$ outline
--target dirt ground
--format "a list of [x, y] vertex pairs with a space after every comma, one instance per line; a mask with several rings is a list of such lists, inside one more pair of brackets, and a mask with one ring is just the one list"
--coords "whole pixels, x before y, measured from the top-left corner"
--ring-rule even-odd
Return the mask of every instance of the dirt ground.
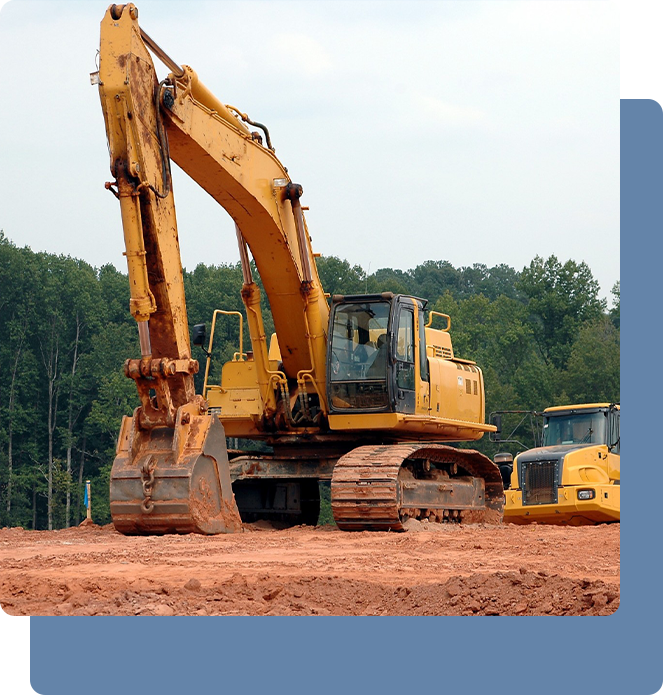
[[110, 525], [52, 531], [0, 530], [0, 606], [11, 615], [573, 615], [609, 615], [619, 606], [620, 524], [593, 527], [442, 525], [410, 521], [407, 533], [368, 532], [350, 533], [331, 527], [297, 527], [280, 531], [260, 523], [244, 525], [244, 533], [209, 537], [198, 536], [124, 537]]

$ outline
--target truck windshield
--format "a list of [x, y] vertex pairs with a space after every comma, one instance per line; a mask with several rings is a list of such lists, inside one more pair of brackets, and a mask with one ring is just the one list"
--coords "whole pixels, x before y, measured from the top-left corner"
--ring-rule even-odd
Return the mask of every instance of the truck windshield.
[[544, 416], [543, 446], [549, 446], [563, 444], [606, 444], [606, 425], [607, 417], [604, 411], [589, 413], [569, 413], [551, 414]]
[[384, 409], [388, 404], [387, 377], [387, 357], [388, 349], [387, 332], [391, 305], [384, 301], [339, 304], [334, 307], [333, 325], [329, 351], [329, 371], [331, 404], [334, 409]]

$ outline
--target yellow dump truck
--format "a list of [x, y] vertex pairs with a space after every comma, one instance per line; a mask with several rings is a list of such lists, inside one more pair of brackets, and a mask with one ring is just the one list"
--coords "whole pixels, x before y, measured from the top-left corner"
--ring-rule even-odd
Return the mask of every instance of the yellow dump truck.
[[551, 407], [543, 410], [543, 427], [542, 446], [522, 452], [515, 459], [509, 487], [505, 492], [504, 520], [513, 523], [529, 523], [534, 522], [565, 525], [584, 525], [620, 521], [620, 408], [619, 404], [595, 403]]

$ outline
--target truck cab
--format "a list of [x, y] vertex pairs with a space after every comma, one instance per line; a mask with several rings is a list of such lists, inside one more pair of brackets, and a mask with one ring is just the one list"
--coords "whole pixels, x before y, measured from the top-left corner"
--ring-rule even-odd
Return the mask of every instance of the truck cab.
[[620, 406], [616, 404], [598, 403], [551, 407], [543, 412], [543, 435], [542, 446], [521, 453], [515, 459], [510, 488], [506, 493], [505, 520], [515, 523], [541, 522], [546, 523], [580, 525], [620, 520]]

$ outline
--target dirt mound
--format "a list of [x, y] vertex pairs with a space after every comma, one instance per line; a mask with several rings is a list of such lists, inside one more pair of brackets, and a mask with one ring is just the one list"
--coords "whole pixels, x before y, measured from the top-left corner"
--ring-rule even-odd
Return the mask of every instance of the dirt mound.
[[209, 537], [200, 536], [124, 537], [111, 526], [90, 526], [50, 532], [0, 529], [0, 603], [9, 614], [54, 615], [555, 615], [609, 615], [619, 606], [619, 525], [571, 528], [544, 526], [467, 526], [414, 523], [408, 533], [344, 533], [332, 527], [277, 529], [262, 523], [246, 525], [244, 533]]

